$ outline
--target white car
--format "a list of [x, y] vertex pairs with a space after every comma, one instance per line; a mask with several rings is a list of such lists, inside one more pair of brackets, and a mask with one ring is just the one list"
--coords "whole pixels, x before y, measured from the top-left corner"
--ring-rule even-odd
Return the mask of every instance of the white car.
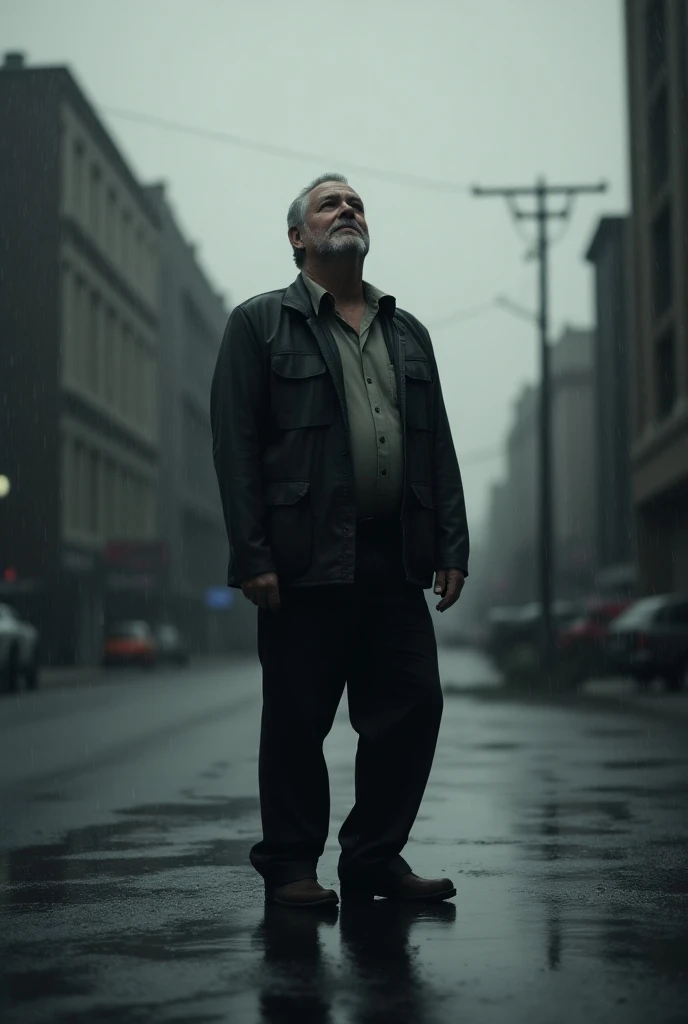
[[5, 604], [0, 604], [0, 691], [16, 691], [22, 676], [28, 689], [36, 689], [38, 685], [39, 667], [39, 633], [33, 626], [21, 620], [13, 608]]

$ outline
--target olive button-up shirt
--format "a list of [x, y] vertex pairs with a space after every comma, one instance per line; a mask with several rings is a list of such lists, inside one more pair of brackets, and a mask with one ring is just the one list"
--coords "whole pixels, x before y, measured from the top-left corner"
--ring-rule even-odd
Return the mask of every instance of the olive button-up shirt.
[[400, 510], [403, 487], [403, 432], [397, 401], [395, 374], [384, 339], [380, 317], [394, 314], [395, 302], [393, 297], [365, 282], [363, 286], [366, 305], [358, 334], [339, 314], [332, 294], [303, 273], [303, 280], [308, 290], [318, 319], [329, 331], [336, 342], [342, 363], [356, 492], [357, 514], [359, 518], [396, 516]]

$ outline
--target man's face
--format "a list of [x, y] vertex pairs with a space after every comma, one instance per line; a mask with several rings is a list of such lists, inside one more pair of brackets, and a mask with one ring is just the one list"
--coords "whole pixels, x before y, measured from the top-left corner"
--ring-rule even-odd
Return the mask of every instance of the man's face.
[[304, 244], [307, 252], [312, 252], [322, 257], [359, 253], [362, 257], [367, 255], [370, 246], [369, 233], [365, 217], [363, 201], [354, 190], [340, 182], [326, 182], [316, 187], [310, 194], [304, 229], [296, 234]]

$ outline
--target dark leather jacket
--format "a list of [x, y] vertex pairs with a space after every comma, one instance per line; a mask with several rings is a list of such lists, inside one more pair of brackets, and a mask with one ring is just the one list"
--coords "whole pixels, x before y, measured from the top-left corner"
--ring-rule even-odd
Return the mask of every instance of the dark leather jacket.
[[[307, 290], [300, 277], [287, 288], [256, 296], [236, 307], [229, 318], [219, 352], [211, 390], [213, 454], [230, 546], [228, 585], [235, 586], [255, 575], [276, 570], [282, 587], [354, 582], [356, 511], [343, 374], [336, 342], [313, 310]], [[428, 331], [413, 317], [397, 308], [393, 316], [381, 314], [384, 337], [396, 374], [398, 402], [404, 435], [404, 489], [401, 513], [406, 578], [428, 589], [436, 569], [457, 568], [467, 574], [469, 543], [462, 483]]]

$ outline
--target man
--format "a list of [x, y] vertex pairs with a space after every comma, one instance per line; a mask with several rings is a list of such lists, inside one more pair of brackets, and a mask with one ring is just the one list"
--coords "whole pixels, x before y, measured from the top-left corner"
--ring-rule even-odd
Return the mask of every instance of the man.
[[317, 865], [328, 835], [330, 803], [328, 776], [322, 749], [346, 683], [351, 724], [359, 735], [355, 771], [355, 805], [339, 831], [341, 895], [416, 901], [443, 900], [457, 893], [450, 879], [420, 879], [401, 855], [419, 808], [433, 760], [443, 704], [433, 626], [423, 591], [434, 583], [441, 613], [457, 602], [467, 571], [469, 544], [461, 479], [428, 332], [413, 316], [397, 308], [394, 298], [362, 280], [369, 239], [363, 201], [340, 174], [325, 174], [302, 191], [288, 210], [288, 236], [300, 275], [288, 288], [259, 295], [241, 304], [231, 314], [220, 349], [211, 392], [213, 452], [230, 545], [229, 582], [258, 607], [258, 648], [263, 671], [263, 705], [259, 761], [259, 780], [263, 839], [251, 849], [251, 863], [263, 877], [269, 902], [311, 907], [338, 902], [337, 894], [317, 882]]

